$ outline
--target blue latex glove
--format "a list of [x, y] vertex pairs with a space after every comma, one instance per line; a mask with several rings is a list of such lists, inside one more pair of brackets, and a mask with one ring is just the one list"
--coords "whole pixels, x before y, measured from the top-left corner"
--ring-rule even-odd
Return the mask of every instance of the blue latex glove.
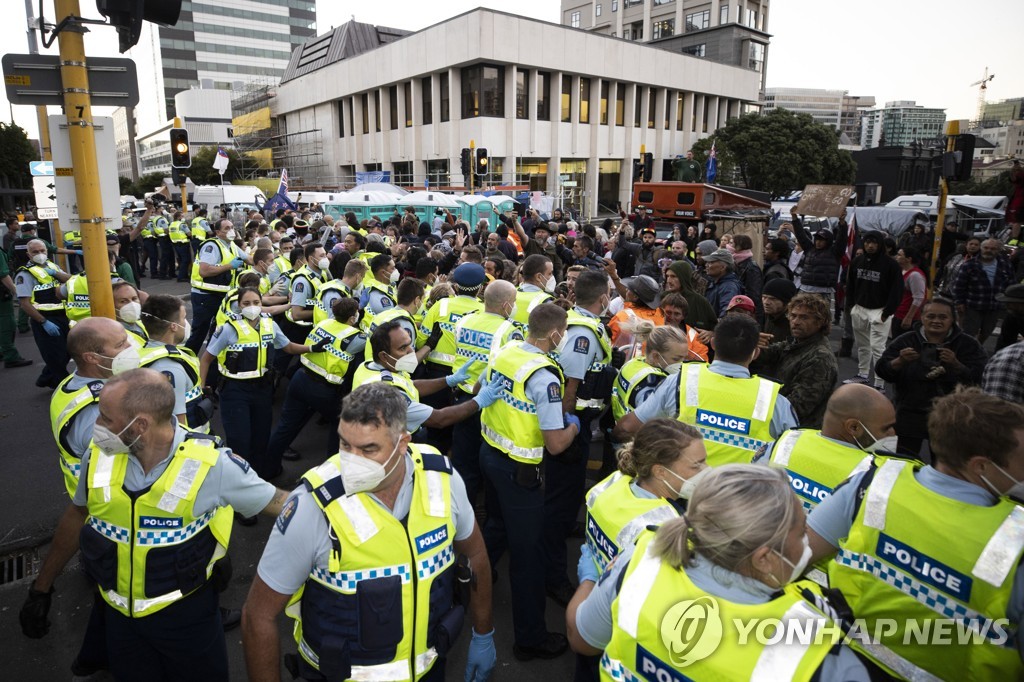
[[480, 391], [473, 399], [478, 405], [481, 410], [491, 405], [499, 399], [502, 388], [502, 381], [496, 373], [489, 383], [482, 385]]
[[47, 319], [42, 325], [43, 330], [51, 337], [55, 337], [60, 336], [60, 328], [53, 322]]
[[496, 651], [493, 639], [494, 629], [489, 633], [480, 635], [473, 631], [467, 657], [467, 665], [465, 675], [465, 682], [486, 682], [490, 677], [496, 662]]
[[577, 433], [581, 432], [581, 423], [579, 418], [574, 414], [565, 413], [564, 416], [565, 425], [568, 426], [571, 424], [576, 425]]
[[74, 252], [75, 254], [80, 256], [84, 256], [84, 251], [82, 250], [75, 250]]
[[454, 373], [446, 378], [446, 382], [449, 387], [453, 387], [466, 381], [469, 377], [471, 367], [477, 363], [475, 359], [464, 364]]
[[44, 270], [48, 275], [52, 276], [56, 276], [58, 270], [57, 270], [53, 268], [45, 268]]
[[230, 265], [232, 269], [236, 270], [242, 267], [245, 263], [244, 259], [239, 258], [235, 258], [231, 261]]
[[584, 543], [581, 547], [581, 556], [577, 566], [578, 575], [578, 579], [580, 583], [588, 580], [596, 583], [599, 577], [598, 570], [593, 551], [588, 544]]

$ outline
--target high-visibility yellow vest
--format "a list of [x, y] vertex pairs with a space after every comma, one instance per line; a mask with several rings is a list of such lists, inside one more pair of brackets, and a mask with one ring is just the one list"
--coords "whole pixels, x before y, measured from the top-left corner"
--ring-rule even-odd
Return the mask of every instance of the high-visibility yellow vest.
[[[437, 625], [453, 608], [455, 561], [454, 543], [455, 533], [450, 477], [453, 470], [448, 460], [428, 445], [409, 445], [413, 466], [413, 489], [409, 516], [403, 521], [396, 518], [364, 492], [346, 496], [342, 482], [340, 458], [335, 455], [302, 477], [331, 528], [333, 546], [326, 569], [315, 565], [303, 586], [290, 600], [285, 613], [296, 621], [294, 635], [300, 656], [311, 666], [320, 671], [326, 643], [334, 650], [350, 651], [346, 680], [418, 680], [430, 671], [437, 659], [447, 653]], [[386, 641], [384, 656], [380, 651], [367, 652], [359, 645], [372, 635], [378, 641]], [[373, 619], [365, 617], [367, 594], [374, 594]]]
[[329, 292], [339, 292], [342, 297], [351, 298], [353, 293], [351, 289], [339, 279], [333, 279], [323, 285], [318, 289], [313, 310], [313, 320], [315, 325], [333, 317], [332, 311], [328, 309], [325, 302], [325, 298]]
[[[785, 586], [780, 595], [765, 603], [743, 604], [709, 595], [694, 584], [683, 569], [675, 569], [651, 552], [653, 532], [645, 531], [638, 541], [618, 594], [612, 604], [612, 637], [601, 659], [601, 680], [678, 680], [682, 670], [688, 680], [789, 680], [804, 682], [811, 681], [835, 643], [842, 640], [843, 634], [839, 626], [820, 610], [802, 597], [800, 592], [807, 590], [824, 602], [813, 583], [802, 581]], [[720, 632], [720, 643], [709, 653], [685, 649], [683, 634], [679, 635], [678, 644], [662, 633], [678, 632], [679, 623], [664, 621], [675, 613], [679, 618], [688, 607], [704, 633]], [[812, 637], [795, 637], [781, 645], [766, 645], [750, 632], [744, 637], [737, 623], [764, 622], [791, 622], [802, 631], [810, 630]], [[719, 622], [717, 628], [709, 625], [712, 618]]]
[[87, 407], [98, 403], [99, 394], [105, 384], [105, 379], [93, 379], [83, 386], [75, 390], [70, 390], [67, 386], [77, 375], [72, 373], [61, 382], [51, 398], [50, 407], [50, 415], [51, 429], [58, 448], [62, 473], [67, 492], [73, 500], [80, 474], [81, 458], [79, 454], [72, 451], [67, 439], [76, 418], [81, 411]]
[[731, 378], [713, 372], [704, 363], [690, 363], [682, 369], [679, 382], [679, 420], [696, 426], [704, 436], [709, 466], [718, 466], [728, 463], [750, 463], [758, 451], [773, 440], [770, 431], [770, 424], [781, 385], [761, 377]]
[[150, 616], [205, 586], [216, 562], [226, 554], [233, 521], [233, 510], [229, 507], [221, 507], [198, 516], [193, 513], [196, 496], [204, 480], [220, 458], [217, 441], [203, 434], [190, 433], [174, 452], [166, 469], [146, 491], [138, 495], [131, 494], [123, 488], [129, 455], [110, 456], [92, 446], [87, 474], [89, 516], [82, 530], [80, 544], [82, 561], [91, 578], [97, 582], [102, 600], [123, 615], [131, 618]]
[[203, 399], [203, 388], [200, 382], [200, 365], [195, 353], [187, 347], [168, 344], [158, 345], [147, 345], [140, 350], [140, 367], [149, 367], [159, 360], [164, 359], [169, 359], [180, 365], [187, 375], [191, 385], [187, 387], [185, 394], [186, 424], [190, 430], [209, 434], [210, 426], [207, 418], [197, 406]]
[[183, 228], [184, 222], [179, 220], [180, 221], [174, 221], [169, 224], [167, 232], [171, 242], [178, 243], [188, 243], [189, 237]]
[[615, 472], [589, 490], [586, 500], [587, 513], [585, 531], [586, 542], [591, 548], [599, 573], [604, 573], [609, 563], [624, 549], [632, 546], [639, 534], [649, 525], [658, 525], [679, 515], [677, 508], [668, 500], [662, 497], [650, 498], [639, 498], [630, 487], [634, 479], [619, 472]]
[[549, 293], [545, 291], [528, 292], [519, 290], [516, 296], [516, 301], [512, 319], [521, 326], [525, 333], [528, 333], [528, 320], [530, 312], [539, 305], [545, 303], [555, 301], [554, 297]]
[[150, 227], [155, 237], [159, 238], [167, 236], [167, 230], [166, 219], [162, 217], [150, 217]]
[[659, 383], [668, 376], [664, 371], [649, 364], [644, 356], [636, 356], [624, 364], [620, 370], [612, 389], [612, 406], [613, 416], [616, 421], [637, 408], [635, 391], [638, 386], [646, 380], [653, 377]]
[[452, 371], [458, 371], [467, 362], [472, 362], [467, 380], [457, 386], [462, 391], [471, 395], [474, 386], [481, 376], [491, 358], [503, 347], [511, 342], [524, 340], [522, 332], [514, 322], [500, 315], [482, 310], [463, 316], [456, 324], [454, 333], [456, 350], [456, 360]]
[[209, 237], [211, 232], [208, 228], [208, 224], [205, 218], [201, 216], [196, 216], [191, 221], [191, 238], [198, 241], [202, 241]]
[[[581, 314], [575, 309], [568, 311], [567, 327], [581, 327], [589, 330], [596, 338], [600, 346], [600, 353], [595, 356], [588, 368], [578, 394], [580, 396], [588, 395], [588, 398], [578, 397], [575, 408], [578, 411], [589, 409], [596, 410], [602, 409], [605, 404], [605, 398], [610, 396], [596, 396], [584, 388], [595, 385], [601, 375], [611, 362], [611, 342], [605, 327], [599, 319]], [[570, 353], [573, 349], [567, 349]]]
[[248, 380], [262, 378], [272, 363], [275, 351], [274, 342], [274, 323], [270, 315], [262, 313], [258, 323], [258, 328], [254, 328], [242, 315], [233, 315], [227, 322], [236, 332], [238, 337], [235, 343], [227, 346], [217, 355], [218, 367], [222, 375], [230, 379]]
[[280, 255], [274, 258], [274, 263], [278, 270], [279, 276], [284, 276], [292, 270], [291, 260], [286, 255]]
[[[1024, 679], [1024, 666], [1015, 647], [1004, 645], [1005, 632], [993, 622], [1007, 617], [1016, 571], [1024, 553], [1024, 508], [1004, 498], [989, 507], [959, 501], [926, 488], [913, 477], [918, 467], [912, 462], [894, 459], [884, 462], [869, 482], [850, 530], [829, 568], [830, 584], [841, 591], [866, 632], [880, 632], [879, 643], [856, 643], [856, 647], [891, 672], [907, 679], [916, 679], [918, 668], [929, 672], [935, 678], [982, 681]], [[950, 644], [935, 640], [916, 641], [909, 628], [919, 631], [929, 623], [937, 627], [943, 622], [953, 633]], [[874, 627], [881, 618], [896, 629]], [[971, 637], [959, 640], [961, 630]], [[1017, 622], [1007, 627], [1016, 630]]]
[[[315, 317], [315, 312], [317, 297], [320, 289], [329, 281], [325, 278], [330, 275], [325, 271], [318, 275], [311, 270], [308, 265], [304, 265], [297, 270], [293, 271], [288, 274], [289, 280], [289, 293], [297, 280], [300, 276], [309, 282], [311, 289], [308, 294], [303, 310], [313, 311]], [[297, 325], [313, 327], [314, 322], [306, 320], [297, 320], [293, 318], [292, 309], [290, 306], [285, 313], [285, 318]]]
[[312, 346], [326, 338], [330, 343], [323, 352], [312, 352], [304, 354], [300, 357], [301, 364], [309, 370], [333, 384], [339, 385], [343, 382], [351, 364], [357, 357], [348, 349], [353, 340], [360, 336], [359, 329], [333, 319], [327, 319], [316, 324], [307, 337], [306, 345]]
[[813, 429], [791, 429], [782, 434], [774, 445], [769, 464], [785, 469], [794, 492], [808, 513], [831, 494], [835, 487], [855, 473], [867, 470], [873, 462], [872, 455], [852, 446], [844, 445], [822, 436], [821, 431]]
[[364, 361], [357, 368], [353, 376], [352, 386], [353, 390], [365, 384], [380, 381], [388, 383], [392, 385], [403, 393], [409, 402], [419, 402], [419, 392], [410, 376], [404, 372], [398, 372], [382, 368], [371, 367], [372, 361]]
[[[374, 331], [378, 327], [388, 322], [403, 319], [407, 321], [415, 331], [416, 327], [412, 314], [403, 308], [399, 307], [395, 307], [384, 311], [381, 313], [372, 317], [365, 332], [368, 338]], [[368, 342], [364, 350], [364, 360], [374, 360], [371, 346]]]
[[428, 362], [451, 369], [458, 365], [456, 353], [455, 326], [464, 316], [483, 309], [483, 304], [477, 298], [461, 295], [438, 300], [428, 310], [422, 322], [417, 345], [421, 345], [430, 334], [435, 324], [439, 324], [442, 332], [441, 337], [437, 345], [427, 356]]
[[484, 376], [488, 383], [498, 376], [503, 384], [499, 400], [481, 411], [481, 429], [484, 439], [495, 448], [507, 454], [515, 461], [535, 465], [542, 463], [544, 448], [544, 442], [534, 404], [526, 393], [526, 383], [533, 374], [545, 367], [556, 376], [560, 387], [564, 381], [561, 369], [548, 355], [524, 350], [522, 342], [514, 342], [502, 348], [492, 359]]
[[57, 270], [59, 266], [48, 260], [44, 267], [33, 263], [23, 266], [18, 270], [28, 272], [35, 280], [30, 300], [33, 307], [41, 313], [59, 313], [65, 311], [65, 306], [59, 295], [59, 289], [61, 282], [55, 277], [47, 273], [47, 269]]
[[75, 323], [91, 316], [91, 306], [86, 275], [84, 272], [72, 276], [65, 284], [67, 295], [65, 302], [65, 310], [70, 322]]
[[[197, 254], [192, 264], [191, 275], [191, 286], [201, 291], [209, 293], [223, 293], [230, 290], [234, 271], [230, 270], [208, 278], [203, 278], [200, 274], [200, 262]], [[216, 243], [220, 251], [220, 261], [217, 265], [223, 266], [230, 265], [236, 256], [232, 244], [226, 244], [218, 238], [211, 238], [203, 242], [199, 247], [200, 251], [210, 242]]]

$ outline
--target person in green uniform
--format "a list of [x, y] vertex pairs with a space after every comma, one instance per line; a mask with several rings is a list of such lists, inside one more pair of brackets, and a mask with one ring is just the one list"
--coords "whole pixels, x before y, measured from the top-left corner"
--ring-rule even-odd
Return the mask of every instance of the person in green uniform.
[[7, 254], [0, 250], [0, 282], [4, 286], [0, 290], [0, 358], [4, 363], [4, 368], [14, 368], [26, 366], [32, 364], [32, 360], [21, 357], [15, 345], [15, 320], [13, 306], [17, 293], [9, 268]]

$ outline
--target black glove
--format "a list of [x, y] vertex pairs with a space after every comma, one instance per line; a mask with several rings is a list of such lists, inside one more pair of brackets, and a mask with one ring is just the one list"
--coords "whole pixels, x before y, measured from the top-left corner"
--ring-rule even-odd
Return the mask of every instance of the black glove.
[[617, 348], [613, 348], [611, 352], [611, 363], [613, 367], [617, 369], [621, 369], [624, 364], [626, 360], [624, 351]]
[[311, 346], [311, 352], [318, 352], [316, 353], [324, 352], [326, 348], [330, 345], [330, 339], [322, 339]]
[[47, 592], [38, 591], [30, 586], [28, 596], [19, 613], [19, 619], [23, 634], [29, 638], [40, 639], [48, 633], [50, 626], [50, 622], [47, 617], [50, 609], [53, 589]]
[[439, 323], [435, 323], [428, 338], [426, 340], [424, 345], [428, 346], [432, 349], [436, 348], [442, 336], [442, 330]]

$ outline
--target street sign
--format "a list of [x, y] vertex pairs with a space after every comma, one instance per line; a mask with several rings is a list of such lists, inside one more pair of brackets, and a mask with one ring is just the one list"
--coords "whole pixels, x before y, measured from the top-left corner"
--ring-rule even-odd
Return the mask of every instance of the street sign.
[[[56, 172], [54, 179], [58, 215], [62, 231], [81, 230], [79, 218], [69, 132], [65, 116], [49, 116], [49, 121], [52, 157]], [[121, 226], [121, 208], [113, 121], [112, 117], [93, 117], [97, 160], [97, 173], [101, 191], [103, 212], [102, 218], [106, 219], [106, 227], [115, 229]]]
[[31, 161], [29, 164], [30, 172], [32, 176], [50, 176], [54, 175], [53, 165], [52, 161]]
[[[64, 101], [58, 55], [4, 54], [1, 60], [7, 97], [10, 103], [28, 105], [63, 105]], [[90, 57], [87, 62], [87, 67], [92, 106], [132, 107], [138, 104], [139, 98], [138, 80], [135, 62], [130, 59]]]
[[566, 180], [568, 181], [563, 181], [562, 184], [565, 187], [575, 187], [578, 185], [577, 181], [570, 181]]
[[807, 185], [804, 189], [795, 210], [791, 211], [792, 214], [807, 215], [818, 217], [839, 217], [845, 213], [849, 200], [854, 194], [854, 186], [826, 185]]
[[55, 179], [53, 176], [33, 176], [33, 187], [35, 196], [36, 214], [38, 218], [55, 218], [58, 216], [56, 200]]

